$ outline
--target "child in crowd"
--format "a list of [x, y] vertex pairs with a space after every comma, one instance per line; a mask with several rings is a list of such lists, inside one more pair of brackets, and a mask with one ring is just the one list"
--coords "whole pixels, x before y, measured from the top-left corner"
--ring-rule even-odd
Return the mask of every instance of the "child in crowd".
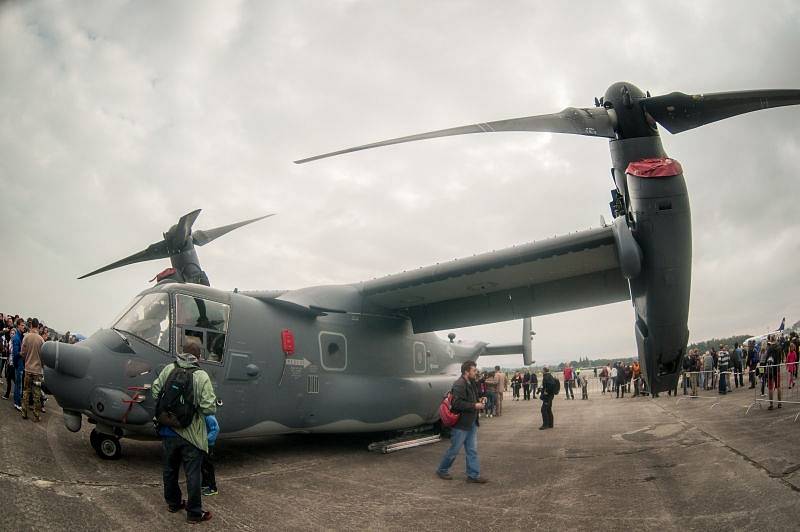
[[218, 495], [218, 491], [216, 483], [214, 466], [211, 460], [215, 443], [219, 432], [219, 426], [216, 417], [210, 414], [205, 416], [205, 420], [208, 434], [208, 453], [204, 453], [203, 460], [201, 467], [202, 477], [202, 494], [206, 496]]

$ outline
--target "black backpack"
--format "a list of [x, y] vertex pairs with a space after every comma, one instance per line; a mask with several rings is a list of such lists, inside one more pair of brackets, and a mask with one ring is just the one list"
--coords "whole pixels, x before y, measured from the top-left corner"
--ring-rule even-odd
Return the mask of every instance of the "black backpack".
[[175, 363], [175, 367], [169, 375], [159, 395], [156, 407], [156, 421], [159, 425], [174, 428], [186, 428], [192, 423], [196, 410], [193, 388], [193, 372], [200, 368], [194, 367], [184, 368]]
[[553, 379], [554, 383], [553, 388], [553, 395], [557, 397], [560, 392], [560, 381], [554, 377]]

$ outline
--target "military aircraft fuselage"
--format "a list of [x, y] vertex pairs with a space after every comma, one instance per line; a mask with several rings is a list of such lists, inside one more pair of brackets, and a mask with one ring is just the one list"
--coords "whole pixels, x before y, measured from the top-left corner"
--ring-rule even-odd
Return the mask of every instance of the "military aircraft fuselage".
[[186, 342], [195, 341], [203, 347], [199, 365], [210, 375], [217, 395], [221, 438], [300, 432], [368, 432], [408, 428], [438, 421], [437, 405], [458, 375], [461, 362], [476, 356], [485, 344], [466, 346], [440, 339], [435, 333], [413, 334], [409, 319], [395, 315], [366, 312], [355, 287], [346, 285], [307, 288], [290, 294], [338, 303], [336, 309], [318, 310], [255, 293], [257, 297], [193, 284], [160, 284], [136, 297], [121, 319], [77, 345], [48, 342], [43, 350], [46, 383], [64, 410], [68, 427], [78, 430], [82, 414], [104, 431], [127, 436], [155, 436], [152, 420], [156, 401], [146, 389]]

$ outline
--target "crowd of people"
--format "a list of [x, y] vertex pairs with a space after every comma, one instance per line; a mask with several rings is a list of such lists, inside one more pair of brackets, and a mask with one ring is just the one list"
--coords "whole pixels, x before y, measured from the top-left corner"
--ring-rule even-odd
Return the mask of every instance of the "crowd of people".
[[0, 334], [0, 375], [5, 381], [5, 390], [1, 397], [6, 400], [12, 398], [14, 408], [19, 411], [24, 419], [32, 418], [35, 423], [41, 420], [40, 414], [46, 412], [45, 405], [47, 398], [42, 389], [43, 383], [43, 369], [39, 351], [46, 340], [55, 340], [73, 343], [77, 342], [77, 338], [72, 334], [59, 335], [36, 317], [24, 319], [18, 315], [0, 313], [0, 322], [3, 328]]
[[756, 389], [760, 384], [760, 396], [764, 397], [766, 388], [770, 405], [767, 409], [781, 408], [782, 394], [781, 374], [785, 371], [787, 375], [787, 387], [790, 391], [795, 387], [798, 374], [798, 347], [800, 339], [795, 331], [790, 333], [771, 335], [759, 342], [752, 340], [745, 345], [734, 344], [733, 350], [729, 350], [727, 345], [720, 345], [718, 350], [713, 348], [702, 353], [697, 349], [690, 350], [683, 363], [683, 394], [690, 390], [692, 396], [697, 396], [698, 389], [707, 390], [718, 390], [718, 394], [725, 394], [734, 389], [744, 387], [744, 374], [747, 373], [748, 389]]

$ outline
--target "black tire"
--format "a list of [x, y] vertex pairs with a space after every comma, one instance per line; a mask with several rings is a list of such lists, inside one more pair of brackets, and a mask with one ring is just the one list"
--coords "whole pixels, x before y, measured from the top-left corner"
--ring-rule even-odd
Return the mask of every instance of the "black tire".
[[96, 430], [92, 430], [90, 434], [90, 443], [92, 447], [95, 451], [99, 453], [99, 439], [100, 435]]
[[[119, 440], [120, 439], [112, 435], [97, 433], [97, 445], [95, 448], [97, 455], [101, 458], [107, 460], [118, 460], [121, 456], [121, 445]], [[94, 436], [95, 431], [91, 432]]]

